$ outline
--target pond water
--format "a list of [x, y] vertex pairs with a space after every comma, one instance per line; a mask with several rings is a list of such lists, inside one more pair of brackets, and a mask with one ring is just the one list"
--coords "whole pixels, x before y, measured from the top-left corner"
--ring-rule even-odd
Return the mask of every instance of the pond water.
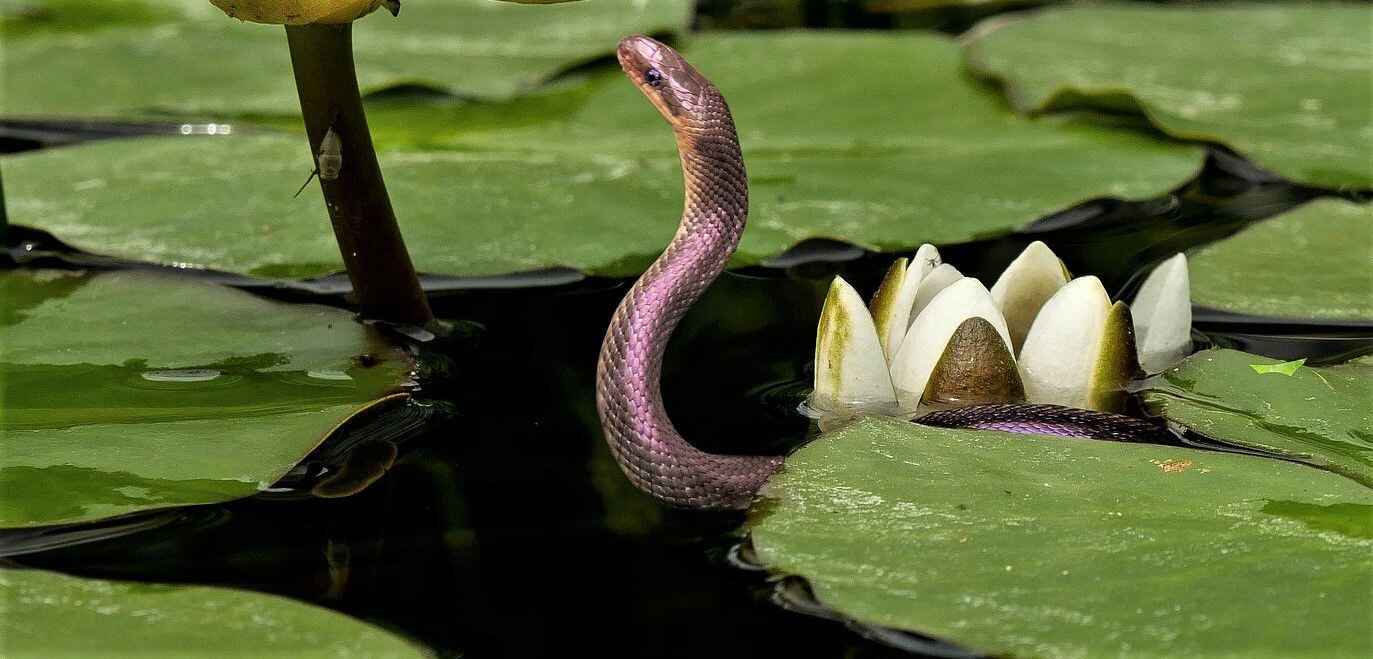
[[[366, 483], [369, 462], [389, 460], [388, 426], [355, 432], [317, 452], [274, 491], [237, 502], [119, 521], [75, 532], [22, 532], [0, 536], [0, 549], [13, 563], [87, 576], [174, 583], [220, 584], [278, 593], [331, 607], [413, 637], [444, 655], [528, 656], [583, 651], [619, 656], [861, 656], [952, 651], [911, 637], [849, 627], [808, 606], [796, 583], [776, 584], [737, 558], [741, 515], [669, 511], [634, 489], [618, 470], [602, 438], [592, 388], [597, 352], [609, 316], [629, 282], [544, 273], [541, 279], [510, 279], [485, 290], [449, 285], [433, 299], [438, 314], [455, 322], [454, 336], [423, 357], [426, 397], [441, 402], [447, 420], [418, 437], [403, 438], [395, 464], [385, 475], [350, 497], [320, 498], [308, 493], [323, 472], [337, 472], [349, 450], [358, 447], [345, 468]], [[663, 386], [668, 408], [683, 435], [705, 450], [724, 453], [780, 453], [805, 441], [811, 425], [796, 409], [808, 392], [815, 323], [831, 276], [841, 272], [862, 291], [871, 291], [892, 259], [841, 245], [813, 243], [768, 265], [726, 274], [688, 316], [668, 351]], [[1098, 201], [1061, 213], [1004, 239], [941, 247], [946, 259], [989, 281], [1031, 240], [1046, 240], [1074, 272], [1097, 274], [1112, 291], [1129, 290], [1150, 264], [1311, 199], [1313, 192], [1278, 182], [1224, 153], [1217, 153], [1199, 179], [1167, 198], [1135, 203]], [[1355, 323], [1297, 324], [1199, 311], [1197, 339], [1281, 358], [1307, 357], [1317, 363], [1373, 348], [1373, 328]], [[29, 263], [122, 266], [68, 252], [41, 235], [14, 233], [10, 253]], [[253, 287], [268, 296], [342, 303], [326, 282], [301, 287]]]

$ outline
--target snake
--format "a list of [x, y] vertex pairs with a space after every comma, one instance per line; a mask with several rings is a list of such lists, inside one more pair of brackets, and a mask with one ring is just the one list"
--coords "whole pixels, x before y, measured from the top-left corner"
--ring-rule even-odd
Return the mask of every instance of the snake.
[[[748, 509], [765, 483], [783, 465], [784, 455], [718, 455], [697, 449], [680, 434], [669, 419], [661, 393], [661, 371], [668, 340], [685, 315], [724, 270], [742, 235], [748, 211], [748, 183], [740, 143], [729, 107], [718, 89], [674, 49], [652, 38], [635, 35], [620, 40], [616, 56], [626, 75], [667, 121], [674, 134], [684, 179], [685, 203], [678, 230], [663, 252], [630, 288], [612, 315], [599, 355], [596, 378], [596, 404], [606, 440], [617, 463], [636, 487], [672, 507], [705, 510]], [[1023, 433], [1132, 441], [1163, 441], [1165, 430], [1129, 416], [1053, 405], [1020, 403], [978, 405], [934, 412], [915, 418], [915, 422], [938, 427], [1001, 430]]]

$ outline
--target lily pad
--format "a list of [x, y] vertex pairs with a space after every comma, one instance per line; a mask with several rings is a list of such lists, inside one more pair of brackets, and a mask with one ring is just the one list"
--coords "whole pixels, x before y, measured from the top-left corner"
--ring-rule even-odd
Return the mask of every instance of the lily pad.
[[1311, 2], [1173, 5], [1114, 3], [1045, 9], [1020, 20], [992, 19], [967, 46], [968, 57], [976, 71], [1004, 82], [1017, 108], [1035, 112], [1084, 107], [1144, 112], [1159, 129], [1179, 137], [1225, 143], [1266, 167], [1293, 181], [1334, 188], [1373, 188], [1373, 41], [1369, 37], [1373, 8], [1366, 4]]
[[[235, 21], [204, 0], [144, 0], [88, 4], [85, 0], [37, 0], [10, 10], [0, 25], [6, 34], [5, 55], [0, 61], [0, 116], [65, 116], [127, 119], [162, 114], [178, 119], [194, 117], [220, 118], [248, 113], [294, 113], [299, 107], [282, 27]], [[419, 85], [471, 97], [508, 98], [531, 90], [563, 70], [612, 53], [617, 39], [627, 33], [676, 33], [689, 26], [695, 4], [689, 0], [587, 0], [547, 8], [481, 0], [407, 0], [398, 18], [382, 13], [359, 20], [354, 27], [354, 50], [360, 85], [365, 93], [403, 85]], [[100, 93], [91, 93], [91, 80], [100, 80]]]
[[[733, 265], [755, 264], [809, 238], [843, 239], [871, 249], [892, 250], [1000, 235], [1075, 203], [1096, 196], [1148, 197], [1163, 193], [1196, 173], [1202, 151], [1083, 118], [1024, 119], [1004, 110], [995, 94], [965, 81], [955, 40], [940, 35], [773, 33], [695, 37], [684, 52], [721, 86], [735, 111], [752, 180], [751, 220]], [[619, 71], [605, 70], [581, 82], [508, 104], [451, 106], [392, 99], [370, 107], [389, 189], [418, 270], [434, 274], [485, 275], [558, 265], [614, 277], [636, 274], [656, 256], [674, 233], [681, 214], [682, 183], [675, 143], [666, 124]], [[141, 139], [20, 155], [4, 160], [13, 222], [46, 229], [77, 248], [134, 259], [185, 263], [270, 277], [299, 277], [339, 271], [341, 264], [317, 193], [291, 197], [313, 166], [303, 137], [259, 136]]]
[[430, 657], [422, 647], [374, 626], [322, 608], [278, 596], [224, 588], [164, 585], [79, 578], [36, 570], [0, 569], [0, 650], [6, 657], [157, 656]]
[[1373, 365], [1356, 363], [1325, 367], [1297, 366], [1289, 372], [1256, 373], [1255, 365], [1278, 365], [1284, 362], [1224, 348], [1199, 352], [1166, 372], [1143, 393], [1147, 410], [1223, 444], [1254, 449], [1313, 464], [1373, 487]]
[[1297, 464], [1255, 456], [1155, 445], [932, 428], [889, 419], [871, 419], [818, 439], [791, 456], [750, 514], [752, 541], [759, 557], [772, 571], [805, 577], [821, 604], [865, 623], [923, 633], [994, 655], [1046, 656], [1361, 655], [1373, 641], [1367, 617], [1373, 605], [1373, 490], [1338, 476]]
[[410, 363], [401, 353], [341, 309], [268, 301], [240, 291], [184, 278], [130, 272], [86, 273], [46, 270], [0, 272], [0, 344], [6, 346], [0, 372], [4, 387], [0, 434], [0, 527], [22, 527], [79, 522], [159, 508], [217, 502], [252, 495], [276, 481], [343, 422], [409, 383]]
[[1193, 300], [1198, 304], [1235, 312], [1283, 317], [1373, 320], [1373, 216], [1373, 206], [1336, 199], [1320, 199], [1277, 217], [1255, 224], [1234, 236], [1205, 247], [1189, 256]]

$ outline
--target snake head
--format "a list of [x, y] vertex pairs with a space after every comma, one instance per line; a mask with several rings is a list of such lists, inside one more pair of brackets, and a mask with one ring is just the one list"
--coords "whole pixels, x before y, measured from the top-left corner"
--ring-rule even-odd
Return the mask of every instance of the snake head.
[[679, 120], [699, 118], [705, 108], [708, 95], [715, 88], [700, 72], [669, 46], [646, 36], [629, 36], [620, 41], [617, 50], [618, 59], [624, 71], [670, 123], [676, 125]]

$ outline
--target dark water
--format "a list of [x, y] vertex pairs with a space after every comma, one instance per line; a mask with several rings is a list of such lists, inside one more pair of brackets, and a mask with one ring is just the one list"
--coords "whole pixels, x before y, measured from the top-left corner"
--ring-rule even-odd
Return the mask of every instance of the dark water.
[[[941, 650], [904, 635], [852, 628], [814, 608], [798, 582], [777, 582], [733, 559], [741, 515], [692, 513], [665, 509], [634, 489], [619, 473], [601, 437], [591, 389], [597, 352], [606, 322], [628, 283], [550, 271], [533, 277], [484, 282], [436, 280], [435, 310], [456, 322], [455, 335], [422, 359], [430, 376], [424, 395], [441, 403], [445, 420], [422, 435], [400, 442], [398, 461], [384, 476], [353, 496], [325, 499], [308, 494], [321, 472], [336, 470], [356, 445], [348, 470], [366, 475], [370, 456], [391, 456], [375, 431], [320, 450], [277, 491], [225, 504], [76, 529], [0, 535], [0, 551], [15, 563], [93, 577], [225, 585], [279, 593], [337, 609], [417, 639], [447, 656], [540, 656], [586, 651], [608, 656], [739, 657], [780, 656], [864, 657]], [[795, 410], [807, 392], [815, 323], [830, 277], [841, 272], [863, 291], [871, 291], [893, 257], [817, 242], [767, 266], [726, 274], [690, 314], [669, 349], [663, 384], [668, 408], [683, 434], [706, 451], [781, 453], [805, 440], [810, 426]], [[945, 259], [988, 282], [1031, 240], [1045, 239], [1077, 274], [1098, 274], [1111, 290], [1129, 291], [1149, 266], [1182, 249], [1223, 237], [1260, 218], [1291, 208], [1318, 193], [1278, 182], [1225, 154], [1216, 154], [1201, 178], [1165, 198], [1136, 203], [1098, 201], [1052, 216], [1006, 239], [943, 248]], [[1198, 341], [1240, 346], [1260, 353], [1328, 360], [1373, 349], [1373, 326], [1299, 323], [1198, 311]], [[23, 265], [130, 266], [70, 252], [43, 234], [18, 231], [11, 234], [10, 256]], [[294, 286], [249, 286], [274, 297], [342, 304], [337, 279]]]

